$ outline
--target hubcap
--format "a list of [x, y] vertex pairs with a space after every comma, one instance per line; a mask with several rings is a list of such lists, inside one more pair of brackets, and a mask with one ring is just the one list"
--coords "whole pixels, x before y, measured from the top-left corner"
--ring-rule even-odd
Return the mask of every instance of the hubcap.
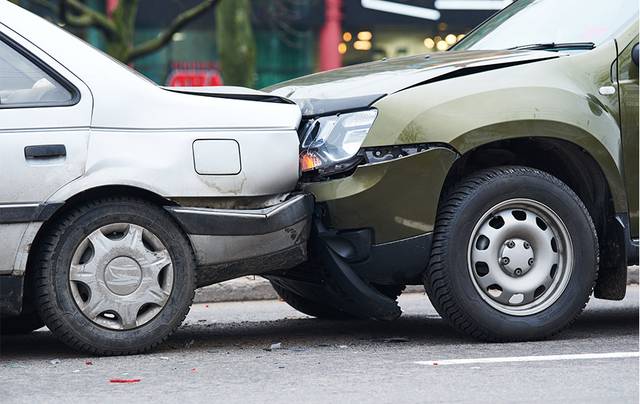
[[538, 313], [550, 306], [560, 297], [570, 279], [573, 263], [573, 249], [568, 231], [558, 215], [542, 203], [528, 199], [512, 199], [496, 205], [483, 215], [474, 228], [468, 248], [469, 271], [475, 287], [483, 299], [494, 308], [506, 314], [523, 316]]
[[109, 290], [118, 295], [125, 296], [134, 292], [140, 284], [142, 279], [142, 272], [139, 264], [132, 258], [120, 256], [114, 259], [106, 267], [104, 276], [105, 278], [105, 283]]
[[534, 252], [527, 241], [520, 239], [512, 239], [504, 243], [500, 255], [500, 265], [504, 272], [510, 276], [517, 277], [524, 275], [531, 269], [534, 261]]
[[84, 315], [93, 322], [107, 328], [119, 330], [133, 329], [150, 321], [159, 313], [168, 301], [173, 285], [173, 265], [168, 251], [158, 237], [143, 227], [126, 222], [104, 226], [94, 231], [81, 242], [74, 253], [69, 271], [69, 281], [71, 292], [76, 304]]

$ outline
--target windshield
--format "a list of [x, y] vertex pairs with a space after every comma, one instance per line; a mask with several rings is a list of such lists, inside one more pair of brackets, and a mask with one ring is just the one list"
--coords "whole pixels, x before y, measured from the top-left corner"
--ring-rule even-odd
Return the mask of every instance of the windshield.
[[511, 5], [484, 23], [468, 35], [451, 50], [496, 50], [513, 48], [529, 44], [572, 43], [586, 43], [591, 42], [597, 46], [612, 38], [638, 16], [638, 0], [517, 0]]

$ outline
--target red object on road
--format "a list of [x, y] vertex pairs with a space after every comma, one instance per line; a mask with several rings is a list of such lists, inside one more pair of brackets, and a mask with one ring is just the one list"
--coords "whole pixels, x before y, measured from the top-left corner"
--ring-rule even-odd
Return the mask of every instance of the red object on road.
[[141, 381], [141, 379], [112, 379], [111, 378], [110, 383], [137, 383]]

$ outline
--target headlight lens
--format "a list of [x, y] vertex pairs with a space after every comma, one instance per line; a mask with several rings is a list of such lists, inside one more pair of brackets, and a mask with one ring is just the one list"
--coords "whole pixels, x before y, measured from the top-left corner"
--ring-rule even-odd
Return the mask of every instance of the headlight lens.
[[302, 140], [302, 150], [300, 158], [302, 172], [307, 172], [317, 170], [325, 174], [340, 172], [350, 168], [356, 164], [355, 159], [367, 135], [377, 116], [377, 109], [357, 112], [348, 113], [332, 116], [322, 117], [310, 122], [305, 129]]

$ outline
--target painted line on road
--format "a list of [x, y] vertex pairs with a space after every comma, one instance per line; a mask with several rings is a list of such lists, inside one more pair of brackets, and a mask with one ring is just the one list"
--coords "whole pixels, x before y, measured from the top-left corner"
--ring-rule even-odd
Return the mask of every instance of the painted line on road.
[[415, 361], [414, 364], [431, 366], [448, 365], [476, 364], [491, 363], [529, 362], [546, 361], [576, 360], [603, 359], [629, 358], [640, 357], [640, 352], [614, 352], [610, 353], [569, 354], [561, 355], [528, 356], [512, 357], [477, 358], [459, 359], [453, 359], [429, 361]]

